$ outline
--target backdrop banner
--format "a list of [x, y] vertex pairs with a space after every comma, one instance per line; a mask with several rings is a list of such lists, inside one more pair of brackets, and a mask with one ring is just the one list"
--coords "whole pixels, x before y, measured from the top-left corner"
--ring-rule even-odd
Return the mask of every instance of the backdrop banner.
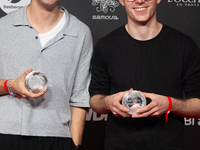
[[[113, 30], [127, 23], [127, 19], [124, 7], [123, 8], [117, 0], [61, 0], [60, 4], [66, 8], [70, 13], [74, 15], [90, 27], [93, 36], [94, 46], [98, 40]], [[164, 0], [158, 5], [157, 12], [157, 17], [159, 22], [170, 26], [192, 37], [200, 48], [200, 29], [198, 25], [200, 24], [200, 0]], [[98, 114], [89, 109], [86, 119], [86, 123], [83, 138], [83, 145], [86, 150], [104, 150], [104, 145], [105, 127], [107, 119], [107, 115]], [[200, 150], [199, 140], [200, 142], [200, 119], [185, 118], [185, 150]], [[16, 10], [24, 6], [29, 4], [31, 0], [1, 0], [0, 5], [0, 17], [4, 16], [8, 13]]]

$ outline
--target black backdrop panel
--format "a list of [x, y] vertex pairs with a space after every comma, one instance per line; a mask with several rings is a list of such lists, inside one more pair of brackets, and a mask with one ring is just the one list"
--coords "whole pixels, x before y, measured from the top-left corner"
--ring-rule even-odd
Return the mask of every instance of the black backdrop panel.
[[[73, 14], [82, 21], [90, 27], [93, 36], [94, 44], [102, 37], [113, 30], [123, 25], [127, 22], [126, 14], [124, 8], [119, 4], [118, 0], [61, 0], [61, 5], [67, 8], [69, 12]], [[158, 21], [164, 24], [166, 24], [179, 30], [186, 34], [190, 35], [194, 39], [200, 48], [200, 30], [199, 26], [200, 22], [200, 0], [162, 0], [158, 6], [157, 13]], [[85, 150], [103, 150], [104, 148], [105, 124], [106, 126], [107, 115], [98, 114], [94, 112], [90, 109], [87, 114], [86, 123], [83, 138], [83, 145], [85, 148]], [[199, 150], [200, 148], [199, 144], [200, 138], [200, 119], [185, 118], [185, 150]], [[24, 3], [29, 0], [13, 0], [12, 5], [16, 5], [23, 1]], [[1, 0], [0, 7], [2, 7], [3, 3], [7, 3], [11, 0]], [[7, 14], [0, 8], [0, 17], [1, 17]]]

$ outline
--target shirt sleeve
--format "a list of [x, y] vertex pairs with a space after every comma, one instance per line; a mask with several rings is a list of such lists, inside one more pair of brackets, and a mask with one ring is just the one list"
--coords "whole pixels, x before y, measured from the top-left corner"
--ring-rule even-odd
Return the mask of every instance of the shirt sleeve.
[[185, 53], [183, 75], [183, 85], [185, 94], [187, 98], [193, 97], [197, 97], [200, 98], [200, 50], [195, 42], [191, 39], [191, 41], [188, 49], [190, 50]]
[[75, 80], [70, 102], [70, 106], [81, 107], [90, 107], [89, 102], [90, 98], [89, 91], [89, 85], [91, 77], [90, 68], [91, 57], [92, 55], [93, 49], [93, 45], [92, 36], [90, 30], [88, 29], [84, 38], [82, 49], [80, 57], [79, 62], [77, 69]]
[[111, 80], [109, 74], [109, 59], [111, 59], [109, 53], [109, 48], [108, 44], [107, 44], [101, 40], [96, 44], [94, 51], [91, 63], [91, 72], [92, 74], [91, 81], [89, 89], [90, 95], [91, 97], [96, 94], [107, 95], [111, 94], [110, 93], [110, 84]]

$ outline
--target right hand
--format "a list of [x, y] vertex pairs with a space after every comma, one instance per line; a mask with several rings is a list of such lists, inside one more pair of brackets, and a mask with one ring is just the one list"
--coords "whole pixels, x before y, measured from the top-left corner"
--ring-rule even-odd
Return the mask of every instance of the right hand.
[[31, 71], [32, 73], [32, 69], [28, 69], [30, 70], [27, 70], [19, 77], [15, 79], [11, 80], [10, 86], [13, 92], [14, 92], [25, 98], [36, 98], [41, 96], [45, 94], [48, 90], [48, 89], [43, 92], [36, 94], [30, 92], [26, 89], [25, 84], [25, 79], [26, 75], [28, 75]]
[[[105, 98], [105, 102], [107, 109], [111, 111], [114, 115], [118, 117], [120, 116], [127, 117], [131, 117], [131, 116], [129, 113], [128, 115], [129, 109], [124, 106], [120, 104], [120, 100], [121, 101], [123, 97], [128, 91], [123, 91], [125, 92], [121, 92], [111, 95], [110, 95]], [[134, 89], [130, 89], [129, 91], [130, 91]]]

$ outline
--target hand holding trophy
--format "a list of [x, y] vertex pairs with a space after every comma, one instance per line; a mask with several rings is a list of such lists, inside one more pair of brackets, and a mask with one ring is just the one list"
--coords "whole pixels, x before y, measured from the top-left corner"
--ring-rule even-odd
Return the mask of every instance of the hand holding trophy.
[[38, 71], [33, 71], [27, 75], [25, 79], [25, 85], [26, 87], [30, 92], [35, 94], [45, 91], [47, 88], [48, 81], [46, 76], [42, 73]]
[[130, 91], [125, 94], [122, 99], [122, 105], [126, 107], [130, 110], [129, 113], [130, 114], [137, 114], [136, 111], [141, 108], [145, 106], [146, 106], [146, 99], [142, 93], [138, 91], [134, 90], [132, 91]]

